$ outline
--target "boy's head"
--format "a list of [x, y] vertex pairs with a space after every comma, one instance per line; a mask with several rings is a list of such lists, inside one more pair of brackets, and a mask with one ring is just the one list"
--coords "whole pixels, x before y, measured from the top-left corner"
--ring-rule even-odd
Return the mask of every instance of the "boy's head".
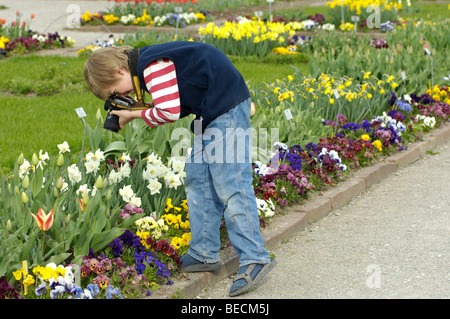
[[98, 98], [105, 101], [109, 99], [112, 94], [112, 87], [118, 84], [121, 79], [119, 72], [121, 70], [129, 73], [128, 58], [127, 54], [132, 48], [129, 46], [120, 46], [118, 47], [108, 47], [97, 49], [89, 58], [84, 67], [84, 77], [92, 93]]

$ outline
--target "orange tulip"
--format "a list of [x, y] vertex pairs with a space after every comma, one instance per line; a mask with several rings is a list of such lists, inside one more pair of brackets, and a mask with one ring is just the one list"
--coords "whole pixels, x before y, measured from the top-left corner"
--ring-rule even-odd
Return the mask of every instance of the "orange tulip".
[[31, 15], [31, 19], [34, 19], [35, 18], [35, 14], [33, 12]]
[[41, 230], [46, 231], [50, 229], [53, 224], [54, 220], [54, 216], [53, 209], [47, 214], [46, 215], [42, 208], [39, 208], [38, 214], [34, 215], [34, 214], [30, 212], [30, 213], [37, 223]]

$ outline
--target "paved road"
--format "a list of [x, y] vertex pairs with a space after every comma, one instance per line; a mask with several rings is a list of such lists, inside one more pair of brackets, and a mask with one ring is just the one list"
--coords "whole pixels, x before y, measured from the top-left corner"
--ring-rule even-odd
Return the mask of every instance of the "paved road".
[[[255, 290], [239, 297], [253, 299], [307, 298], [312, 299], [342, 298], [383, 299], [425, 298], [446, 299], [450, 297], [450, 190], [450, 140], [433, 150], [440, 153], [427, 156], [398, 171], [353, 200], [347, 205], [332, 212], [326, 217], [314, 223], [272, 251], [278, 260], [278, 264]], [[232, 279], [228, 278], [201, 292], [197, 298], [227, 298]]]
[[[67, 30], [64, 28], [73, 27], [72, 21], [74, 17], [78, 17], [88, 11], [92, 13], [109, 8], [114, 2], [103, 0], [34, 0], [0, 0], [0, 5], [5, 5], [7, 9], [0, 10], [0, 19], [6, 19], [9, 26], [11, 22], [16, 21], [18, 11], [20, 15], [20, 23], [24, 22], [29, 22], [32, 30], [42, 33], [57, 32], [61, 35], [73, 38], [75, 41], [74, 49], [84, 48], [97, 40], [103, 41], [109, 39], [110, 32], [106, 29], [99, 32], [82, 32], [74, 30]], [[35, 19], [31, 19], [31, 14], [35, 15]]]

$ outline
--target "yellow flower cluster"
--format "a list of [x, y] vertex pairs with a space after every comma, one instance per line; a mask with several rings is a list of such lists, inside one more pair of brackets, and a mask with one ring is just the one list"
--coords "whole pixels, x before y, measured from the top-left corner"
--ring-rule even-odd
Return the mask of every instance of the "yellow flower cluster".
[[[36, 277], [41, 279], [41, 281], [47, 281], [53, 278], [56, 282], [60, 276], [65, 278], [67, 270], [61, 266], [57, 266], [53, 262], [45, 267], [39, 266], [35, 267], [32, 272]], [[27, 295], [27, 288], [35, 283], [35, 279], [28, 271], [28, 263], [25, 259], [22, 263], [22, 268], [18, 270], [13, 272], [13, 275], [16, 281], [22, 280], [22, 283], [24, 287], [24, 294]]]
[[287, 47], [277, 47], [273, 49], [272, 48], [272, 52], [275, 54], [284, 55], [293, 55], [298, 54], [297, 47], [294, 45], [290, 45]]
[[9, 39], [5, 37], [1, 36], [0, 37], [0, 49], [5, 49], [7, 43], [9, 43]]
[[[142, 25], [151, 26], [155, 23], [154, 22], [150, 15], [148, 15], [146, 9], [144, 9], [143, 12], [142, 16], [136, 18], [132, 23], [136, 25]], [[118, 17], [117, 19], [119, 19]]]
[[116, 16], [112, 14], [108, 14], [103, 16], [104, 20], [107, 24], [113, 24], [119, 21], [120, 20], [119, 17]]
[[91, 22], [89, 21], [96, 19], [100, 19], [101, 21], [102, 14], [100, 13], [95, 13], [91, 14], [90, 11], [86, 11], [85, 13], [81, 15], [81, 18], [83, 22]]
[[221, 28], [212, 22], [208, 23], [206, 27], [199, 27], [199, 35], [211, 35], [215, 38], [222, 39], [227, 39], [232, 38], [238, 41], [244, 38], [253, 39], [253, 43], [257, 43], [268, 40], [273, 41], [284, 41], [284, 36], [287, 32], [290, 37], [294, 35], [296, 30], [300, 30], [302, 27], [302, 23], [290, 23], [286, 24], [279, 22], [268, 22], [266, 23], [262, 21], [252, 20], [246, 20], [238, 23], [227, 21]]
[[363, 8], [366, 10], [368, 6], [373, 5], [377, 5], [383, 10], [389, 10], [387, 11], [396, 10], [400, 10], [402, 7], [401, 1], [396, 2], [390, 1], [390, 2], [383, 0], [334, 0], [326, 2], [326, 6], [332, 9], [336, 7], [340, 7], [342, 5], [349, 8], [351, 12], [352, 11], [356, 11], [356, 14], [359, 15], [361, 14], [361, 9]]
[[197, 16], [197, 21], [198, 23], [202, 23], [205, 22], [206, 18], [204, 14], [200, 12], [199, 13], [195, 13], [196, 18]]
[[100, 48], [100, 46], [96, 46], [92, 44], [93, 45], [87, 46], [84, 48], [80, 49], [75, 53], [78, 55], [82, 53], [90, 51], [94, 51], [99, 48]]
[[425, 93], [426, 93], [431, 96], [435, 100], [443, 102], [447, 104], [450, 104], [450, 89], [444, 89], [444, 87], [440, 88], [436, 85], [432, 88], [428, 89]]
[[[191, 239], [191, 233], [189, 232], [190, 228], [188, 208], [186, 200], [183, 200], [179, 208], [173, 205], [172, 204], [172, 200], [168, 197], [165, 210], [166, 214], [162, 215], [161, 218], [164, 219], [167, 224], [176, 230], [182, 230], [183, 232], [180, 238], [179, 236], [174, 236], [171, 241], [171, 245], [177, 250], [184, 246], [188, 246]], [[185, 220], [183, 220], [183, 215], [185, 216]]]
[[135, 225], [137, 226], [137, 230], [136, 235], [140, 236], [142, 243], [148, 250], [149, 246], [144, 241], [150, 236], [158, 240], [162, 235], [164, 231], [165, 233], [169, 228], [165, 223], [164, 219], [160, 219], [156, 220], [151, 216], [147, 216], [142, 218], [135, 221]]
[[[382, 142], [379, 140], [374, 140], [376, 141], [372, 142], [372, 145], [378, 149], [380, 151], [382, 151]], [[365, 134], [361, 136], [361, 139], [365, 140], [363, 141], [368, 141], [370, 140], [370, 136], [366, 134]]]
[[[321, 74], [317, 79], [313, 78], [306, 78], [300, 83], [296, 82], [293, 86], [281, 81], [277, 80], [277, 84], [273, 83], [267, 86], [277, 97], [279, 101], [282, 101], [288, 99], [293, 102], [296, 95], [294, 92], [306, 99], [312, 98], [317, 99], [320, 94], [328, 96], [330, 104], [334, 104], [334, 90], [338, 90], [339, 96], [344, 96], [346, 100], [350, 102], [358, 98], [370, 99], [373, 97], [373, 93], [385, 94], [386, 92], [382, 85], [391, 82], [391, 86], [399, 86], [394, 82], [391, 81], [395, 78], [391, 75], [386, 81], [378, 80], [376, 84], [369, 72], [364, 72], [364, 79], [371, 80], [361, 83], [353, 84], [353, 78], [343, 77], [339, 79], [335, 79], [326, 74]], [[290, 76], [287, 81], [291, 82], [293, 78]]]
[[339, 26], [340, 30], [347, 32], [349, 31], [353, 31], [354, 29], [354, 24], [352, 23], [346, 22], [348, 23], [342, 24]]

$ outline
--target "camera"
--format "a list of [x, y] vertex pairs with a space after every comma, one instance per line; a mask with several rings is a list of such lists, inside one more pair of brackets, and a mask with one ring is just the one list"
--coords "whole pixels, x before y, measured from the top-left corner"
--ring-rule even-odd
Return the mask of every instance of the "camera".
[[107, 101], [105, 102], [104, 107], [105, 111], [108, 111], [108, 113], [104, 123], [104, 128], [111, 131], [116, 132], [120, 131], [119, 118], [117, 115], [110, 114], [110, 110], [132, 109], [135, 102], [134, 100], [128, 97], [123, 97], [114, 95]]

